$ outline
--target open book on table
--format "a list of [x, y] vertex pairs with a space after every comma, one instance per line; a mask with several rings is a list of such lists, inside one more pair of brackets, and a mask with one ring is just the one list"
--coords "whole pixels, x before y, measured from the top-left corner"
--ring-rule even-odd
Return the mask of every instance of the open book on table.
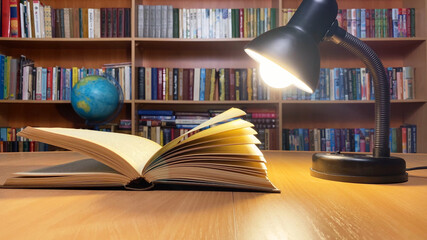
[[7, 179], [3, 187], [20, 188], [62, 188], [85, 187], [110, 187], [123, 186], [128, 189], [135, 189], [142, 190], [149, 189], [158, 184], [178, 184], [272, 192], [280, 191], [267, 178], [267, 169], [263, 155], [256, 145], [261, 142], [254, 136], [256, 132], [251, 123], [241, 119], [231, 120], [246, 114], [241, 109], [232, 108], [203, 123], [168, 143], [163, 147], [148, 139], [133, 135], [80, 129], [58, 128], [37, 128], [27, 127], [17, 135], [81, 153], [89, 157], [86, 159], [26, 172], [17, 172], [14, 177]]

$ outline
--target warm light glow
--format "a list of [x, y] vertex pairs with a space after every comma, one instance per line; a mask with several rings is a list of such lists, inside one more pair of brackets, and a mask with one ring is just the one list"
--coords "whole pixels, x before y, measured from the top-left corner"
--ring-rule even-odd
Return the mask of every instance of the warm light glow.
[[294, 85], [298, 88], [309, 93], [313, 93], [312, 89], [309, 87], [302, 81], [289, 72], [272, 61], [257, 53], [249, 49], [245, 49], [246, 53], [256, 61], [260, 64], [260, 75], [264, 82], [270, 86], [276, 88], [282, 88], [286, 87], [290, 85]]

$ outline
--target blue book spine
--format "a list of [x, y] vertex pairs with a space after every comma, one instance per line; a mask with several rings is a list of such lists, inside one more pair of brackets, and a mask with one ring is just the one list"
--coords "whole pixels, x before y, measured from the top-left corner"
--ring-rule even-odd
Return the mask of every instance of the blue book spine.
[[392, 27], [393, 35], [391, 35], [395, 38], [399, 37], [399, 29], [398, 24], [399, 26], [398, 11], [400, 11], [396, 8], [393, 8], [392, 11]]
[[164, 121], [171, 120], [175, 120], [176, 118], [176, 116], [167, 116], [159, 115], [161, 116], [153, 115], [141, 115], [140, 118], [142, 120], [160, 120]]
[[0, 128], [0, 141], [7, 141], [7, 128], [3, 127], [4, 128]]
[[303, 129], [304, 141], [304, 151], [309, 151], [310, 149], [310, 142], [309, 133], [309, 129]]
[[318, 86], [320, 93], [320, 100], [325, 100], [325, 90], [326, 92], [325, 83], [325, 73], [323, 68], [320, 69], [319, 80], [319, 88]]
[[152, 80], [151, 78], [152, 82], [152, 87], [151, 91], [152, 95], [152, 100], [157, 100], [157, 96], [158, 80], [158, 69], [156, 68], [152, 68], [152, 75], [151, 73]]
[[73, 81], [73, 72], [72, 68], [70, 68], [68, 74], [69, 81], [69, 85], [67, 89], [68, 99], [66, 100], [71, 100], [71, 93]]
[[46, 68], [42, 68], [42, 100], [46, 100], [47, 92], [47, 70]]
[[159, 116], [173, 116], [174, 114], [174, 112], [173, 111], [165, 110], [138, 110], [138, 115], [142, 115]]
[[356, 34], [358, 38], [361, 38], [361, 9], [356, 9], [356, 26], [357, 24], [356, 30]]
[[366, 38], [366, 9], [362, 9], [360, 10], [361, 24], [361, 38]]
[[332, 152], [336, 151], [335, 146], [336, 145], [335, 140], [335, 129], [331, 128], [333, 129], [330, 129], [330, 147]]
[[201, 68], [200, 73], [200, 95], [199, 100], [204, 101], [202, 100], [206, 100], [204, 99], [205, 93], [205, 88], [206, 74], [206, 70], [205, 68]]
[[412, 131], [412, 136], [411, 134], [412, 142], [412, 153], [416, 153], [417, 151], [417, 129], [416, 125], [412, 125], [411, 127]]
[[4, 65], [5, 57], [4, 55], [0, 55], [0, 100], [3, 100], [4, 98], [4, 90], [3, 92], [4, 86], [4, 78], [5, 80], [4, 76], [5, 74], [4, 69]]
[[360, 152], [360, 131], [359, 129], [355, 129], [355, 133], [354, 137], [355, 143], [355, 152]]
[[334, 96], [335, 100], [340, 100], [340, 93], [341, 89], [340, 88], [340, 73], [339, 68], [335, 68], [333, 69], [334, 73]]
[[338, 99], [342, 100], [346, 100], [345, 97], [346, 93], [345, 89], [345, 85], [344, 70], [343, 68], [339, 68], [339, 82], [340, 94], [340, 98]]

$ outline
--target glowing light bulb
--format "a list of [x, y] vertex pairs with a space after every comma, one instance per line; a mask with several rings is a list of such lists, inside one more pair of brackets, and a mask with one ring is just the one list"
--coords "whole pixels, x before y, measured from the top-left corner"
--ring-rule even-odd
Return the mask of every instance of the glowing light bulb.
[[260, 75], [264, 82], [270, 86], [276, 88], [282, 88], [286, 87], [290, 85], [294, 85], [298, 88], [304, 91], [309, 93], [313, 93], [313, 90], [309, 87], [302, 81], [282, 67], [265, 57], [249, 49], [245, 49], [246, 53], [260, 64]]

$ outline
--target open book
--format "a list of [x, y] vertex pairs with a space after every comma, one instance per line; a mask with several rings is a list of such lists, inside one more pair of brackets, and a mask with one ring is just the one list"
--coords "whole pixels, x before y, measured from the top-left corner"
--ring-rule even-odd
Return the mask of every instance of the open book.
[[267, 177], [267, 171], [263, 155], [256, 145], [260, 141], [254, 136], [255, 132], [251, 123], [241, 119], [231, 120], [246, 114], [241, 109], [231, 108], [223, 113], [203, 123], [168, 143], [163, 147], [148, 139], [132, 135], [80, 129], [58, 128], [36, 128], [28, 127], [19, 133], [20, 136], [78, 152], [88, 156], [87, 159], [26, 172], [15, 173], [14, 177], [7, 179], [3, 187], [22, 188], [59, 188], [82, 187], [110, 187], [123, 186], [128, 189], [146, 190], [158, 184], [180, 184], [272, 192], [278, 192]]

